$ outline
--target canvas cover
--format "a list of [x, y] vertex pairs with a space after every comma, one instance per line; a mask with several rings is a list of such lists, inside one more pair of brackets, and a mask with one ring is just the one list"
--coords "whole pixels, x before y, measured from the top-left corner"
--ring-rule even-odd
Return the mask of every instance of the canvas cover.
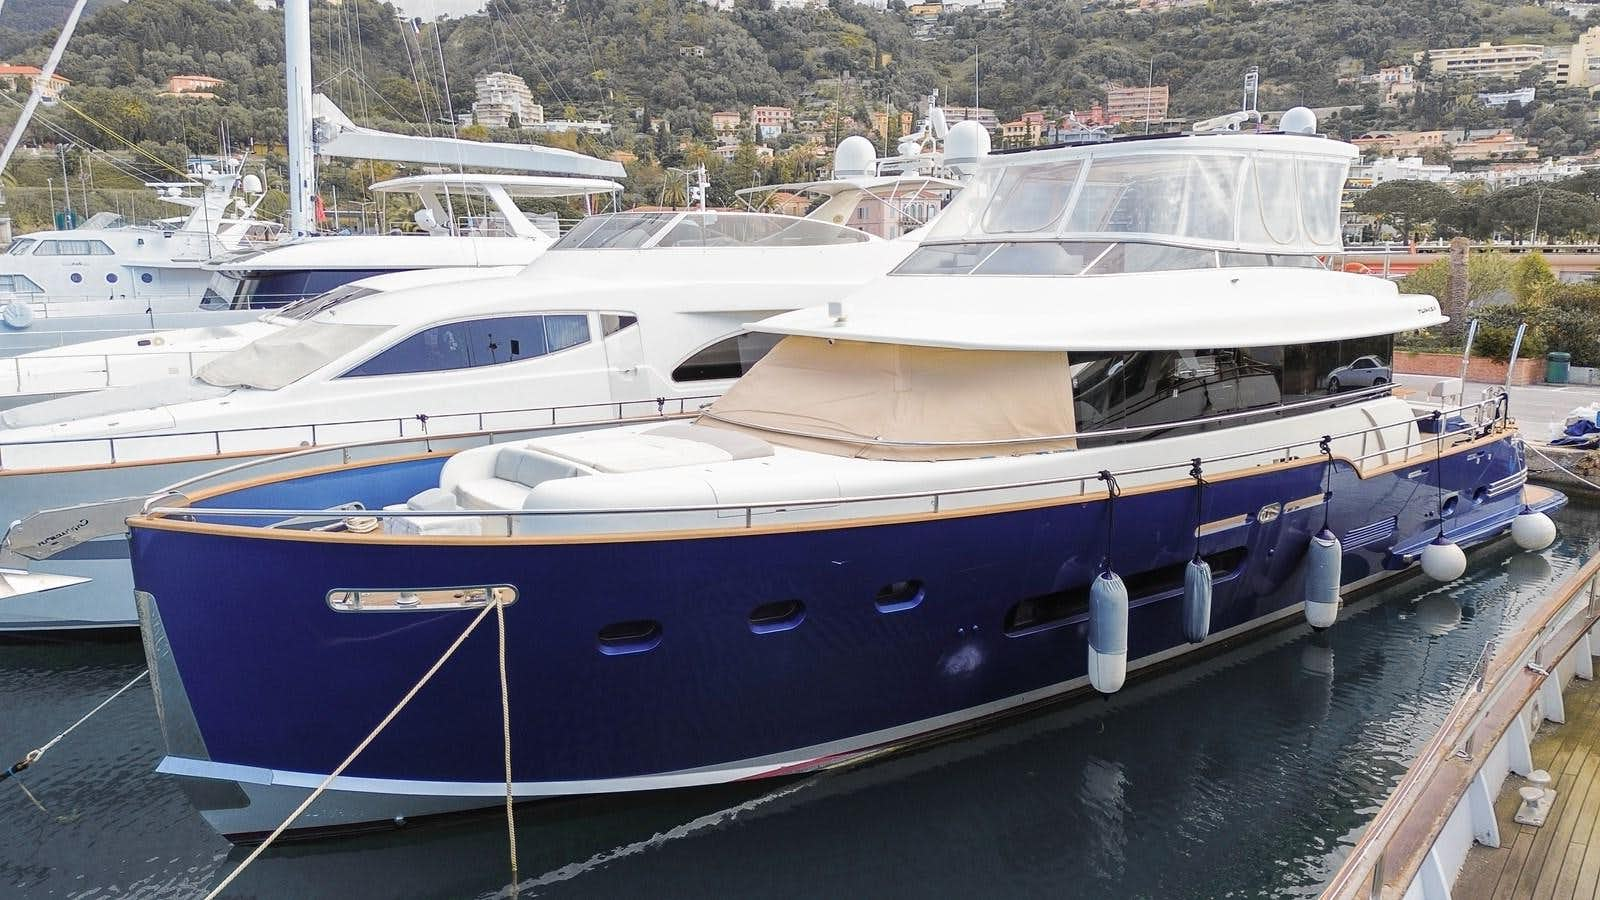
[[[1075, 441], [1057, 437], [1075, 432], [1070, 373], [1066, 354], [1058, 352], [967, 350], [787, 336], [696, 421], [700, 425], [746, 431], [775, 444], [836, 455], [889, 460], [941, 460], [1007, 455], [1074, 448]], [[958, 443], [1008, 440], [1039, 438], [1006, 445]], [[937, 442], [938, 446], [909, 446], [895, 442]]]
[[306, 321], [265, 336], [203, 365], [196, 373], [196, 378], [210, 385], [229, 388], [240, 387], [275, 390], [294, 382], [388, 329], [386, 325], [356, 325]]

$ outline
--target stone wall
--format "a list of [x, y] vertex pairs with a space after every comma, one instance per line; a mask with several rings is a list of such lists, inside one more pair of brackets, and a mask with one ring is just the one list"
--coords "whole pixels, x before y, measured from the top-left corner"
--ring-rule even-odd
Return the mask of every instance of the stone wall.
[[[1395, 350], [1393, 368], [1396, 373], [1445, 377], [1460, 377], [1461, 354], [1429, 353]], [[1482, 357], [1474, 356], [1469, 360], [1467, 378], [1468, 382], [1503, 384], [1506, 378], [1507, 363]], [[1522, 358], [1517, 361], [1511, 385], [1527, 385], [1542, 382], [1544, 375], [1544, 359]]]

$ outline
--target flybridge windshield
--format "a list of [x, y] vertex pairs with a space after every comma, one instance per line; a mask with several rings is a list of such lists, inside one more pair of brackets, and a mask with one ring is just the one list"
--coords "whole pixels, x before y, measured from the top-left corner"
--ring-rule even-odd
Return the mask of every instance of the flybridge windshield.
[[1036, 162], [1024, 159], [983, 169], [933, 226], [929, 241], [1000, 239], [1102, 239], [1110, 235], [1194, 246], [1276, 253], [1322, 253], [1340, 250], [1339, 203], [1349, 161], [1334, 155], [1284, 154], [1264, 150], [1199, 147], [1165, 151], [1154, 143], [1143, 147], [1112, 146], [1072, 155], [1042, 153]]
[[816, 246], [866, 242], [870, 239], [864, 232], [826, 222], [770, 214], [689, 211], [685, 212], [640, 212], [593, 216], [582, 221], [550, 249], [619, 249], [750, 246], [773, 247]]

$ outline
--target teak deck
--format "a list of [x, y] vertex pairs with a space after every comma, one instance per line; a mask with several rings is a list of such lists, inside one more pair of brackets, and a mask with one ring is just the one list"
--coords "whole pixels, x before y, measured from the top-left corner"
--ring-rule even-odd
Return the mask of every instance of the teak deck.
[[1559, 725], [1546, 723], [1532, 743], [1534, 766], [1549, 771], [1557, 797], [1545, 825], [1537, 828], [1516, 824], [1514, 818], [1520, 799], [1516, 790], [1527, 783], [1515, 774], [1509, 777], [1495, 804], [1502, 845], [1497, 849], [1474, 845], [1453, 888], [1452, 896], [1466, 900], [1504, 900], [1528, 898], [1559, 900], [1600, 898], [1600, 681], [1573, 680], [1563, 696], [1567, 722]]

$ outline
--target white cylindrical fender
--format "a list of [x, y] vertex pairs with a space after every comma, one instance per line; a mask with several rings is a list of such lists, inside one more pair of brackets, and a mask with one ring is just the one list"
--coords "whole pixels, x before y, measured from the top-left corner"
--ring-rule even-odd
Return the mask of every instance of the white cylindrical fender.
[[1440, 535], [1423, 549], [1420, 558], [1422, 569], [1430, 577], [1442, 582], [1448, 582], [1460, 577], [1465, 571], [1467, 564], [1465, 553], [1459, 546]]
[[1210, 633], [1213, 586], [1211, 570], [1208, 563], [1197, 557], [1190, 560], [1185, 570], [1182, 616], [1184, 636], [1191, 643], [1202, 643]]
[[1525, 508], [1513, 519], [1510, 530], [1513, 540], [1521, 549], [1529, 551], [1539, 551], [1548, 547], [1556, 540], [1557, 530], [1555, 524], [1548, 515]]
[[13, 329], [22, 330], [31, 326], [35, 320], [35, 314], [29, 305], [20, 301], [14, 301], [5, 305], [0, 311], [0, 320], [7, 326]]
[[1088, 676], [1095, 690], [1108, 694], [1117, 692], [1125, 681], [1127, 661], [1129, 605], [1128, 593], [1123, 581], [1114, 572], [1106, 571], [1097, 576], [1091, 586], [1089, 601], [1088, 658]]
[[1342, 544], [1329, 529], [1324, 528], [1312, 537], [1308, 548], [1304, 589], [1305, 601], [1305, 616], [1309, 625], [1318, 630], [1329, 628], [1336, 622], [1341, 603], [1340, 592], [1342, 573]]

